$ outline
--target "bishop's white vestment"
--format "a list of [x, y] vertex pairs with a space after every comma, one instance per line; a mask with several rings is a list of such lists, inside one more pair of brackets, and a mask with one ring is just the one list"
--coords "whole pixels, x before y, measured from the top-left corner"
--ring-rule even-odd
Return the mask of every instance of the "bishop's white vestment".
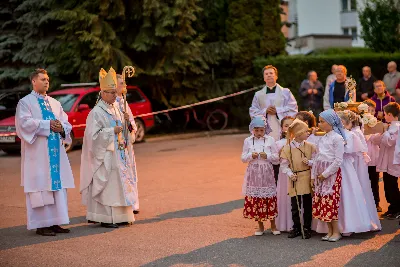
[[[27, 229], [34, 229], [69, 223], [66, 188], [74, 188], [74, 179], [68, 158], [63, 143], [71, 143], [70, 133], [72, 129], [67, 116], [59, 102], [49, 96], [44, 96], [32, 91], [32, 93], [23, 98], [18, 102], [15, 119], [17, 134], [21, 141], [21, 186], [23, 186], [26, 195], [27, 217]], [[64, 137], [50, 130], [50, 120], [56, 119], [60, 121], [64, 130]]]
[[136, 180], [133, 167], [133, 154], [131, 138], [129, 134], [126, 135], [128, 139], [125, 143], [125, 147], [121, 149], [118, 142], [118, 136], [114, 131], [114, 126], [124, 126], [124, 121], [123, 114], [116, 103], [110, 105], [100, 100], [89, 114], [87, 119], [82, 150], [80, 178], [80, 191], [82, 195], [82, 203], [87, 206], [87, 219], [92, 221], [106, 223], [134, 222], [133, 208], [137, 199]]
[[[137, 198], [135, 201], [133, 208], [135, 210], [139, 210], [139, 204], [138, 191], [137, 187], [138, 181], [136, 166], [134, 151], [132, 148], [132, 154], [131, 152], [132, 160], [131, 158], [133, 174], [136, 181], [135, 186], [136, 186]], [[129, 115], [129, 120], [132, 126], [132, 131], [130, 136], [132, 139], [132, 143], [134, 143], [135, 139], [135, 135], [137, 131], [137, 128], [133, 114], [127, 102], [126, 106], [127, 112]], [[125, 100], [121, 97], [117, 96], [116, 103], [119, 108], [122, 112], [125, 110]]]

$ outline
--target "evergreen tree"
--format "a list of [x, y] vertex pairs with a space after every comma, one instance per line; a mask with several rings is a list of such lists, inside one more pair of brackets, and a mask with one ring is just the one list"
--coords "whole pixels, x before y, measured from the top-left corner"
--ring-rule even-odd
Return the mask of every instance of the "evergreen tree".
[[228, 40], [237, 40], [241, 41], [241, 50], [234, 55], [233, 62], [236, 74], [240, 76], [248, 75], [252, 75], [253, 61], [254, 59], [261, 56], [274, 56], [284, 53], [285, 45], [285, 40], [281, 30], [282, 25], [280, 21], [280, 15], [281, 9], [279, 0], [256, 0], [252, 1], [242, 0], [232, 0], [229, 4], [229, 16], [227, 20], [227, 36]]
[[240, 86], [249, 86], [252, 72], [252, 61], [259, 56], [277, 55], [284, 51], [284, 39], [280, 31], [279, 0], [257, 0], [251, 1], [233, 0], [115, 0], [111, 2], [106, 0], [11, 0], [6, 3], [1, 3], [2, 36], [0, 40], [0, 84], [14, 87], [23, 80], [29, 83], [27, 76], [34, 67], [43, 67], [49, 70], [51, 77], [70, 82], [80, 82], [97, 81], [99, 69], [113, 66], [119, 73], [124, 65], [134, 65], [137, 74], [135, 82], [151, 88], [156, 100], [167, 105], [182, 105], [232, 92]]
[[366, 3], [365, 8], [359, 11], [359, 16], [362, 27], [362, 36], [367, 46], [377, 52], [392, 52], [400, 51], [400, 1], [396, 0], [372, 0], [367, 2]]
[[7, 2], [2, 2], [0, 7], [1, 13], [1, 19], [0, 56], [1, 60], [0, 71], [0, 85], [4, 88], [29, 88], [29, 75], [35, 67], [45, 67], [51, 73], [55, 74], [56, 68], [47, 57], [47, 52], [56, 41], [56, 37], [54, 30], [56, 26], [51, 21], [48, 15], [49, 9], [55, 2], [51, 0], [29, 0], [25, 1], [19, 0], [11, 0]]
[[63, 75], [70, 75], [79, 74], [79, 80], [82, 82], [97, 81], [99, 71], [101, 67], [107, 69], [112, 66], [117, 70], [126, 65], [130, 65], [133, 63], [121, 48], [122, 44], [118, 36], [118, 24], [123, 20], [125, 13], [125, 8], [123, 0], [117, 0], [112, 2], [104, 0], [90, 0], [86, 1], [72, 0], [66, 1], [64, 0], [58, 9], [53, 9], [50, 15], [51, 18], [62, 23], [59, 29], [62, 33], [58, 37], [61, 41], [60, 45], [56, 48], [54, 54], [58, 60], [58, 65], [59, 72]]

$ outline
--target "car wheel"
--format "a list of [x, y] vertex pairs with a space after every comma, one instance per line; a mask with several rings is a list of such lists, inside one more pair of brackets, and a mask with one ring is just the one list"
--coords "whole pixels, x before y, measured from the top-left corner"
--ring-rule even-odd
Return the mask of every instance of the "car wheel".
[[71, 144], [67, 144], [63, 142], [63, 144], [67, 153], [73, 150], [74, 147], [76, 143], [76, 141], [75, 141], [73, 133], [71, 131], [70, 135], [72, 140]]
[[137, 128], [135, 139], [135, 142], [138, 143], [143, 142], [145, 135], [145, 128], [144, 123], [140, 120], [136, 120], [135, 118], [135, 121]]

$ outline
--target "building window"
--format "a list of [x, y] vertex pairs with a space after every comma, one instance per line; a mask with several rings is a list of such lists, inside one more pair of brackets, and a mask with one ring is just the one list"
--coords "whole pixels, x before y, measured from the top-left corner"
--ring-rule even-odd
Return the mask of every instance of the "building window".
[[352, 38], [353, 41], [357, 40], [358, 35], [357, 32], [357, 28], [355, 27], [353, 28], [351, 28], [351, 32]]
[[357, 28], [355, 27], [351, 28], [342, 28], [343, 32], [343, 35], [346, 35], [350, 36], [351, 34], [353, 41], [358, 39], [358, 37]]
[[357, 9], [357, 0], [342, 0], [342, 11], [356, 11]]
[[357, 0], [350, 0], [350, 10], [352, 11], [356, 11], [357, 9]]
[[348, 11], [348, 0], [342, 0], [342, 11]]

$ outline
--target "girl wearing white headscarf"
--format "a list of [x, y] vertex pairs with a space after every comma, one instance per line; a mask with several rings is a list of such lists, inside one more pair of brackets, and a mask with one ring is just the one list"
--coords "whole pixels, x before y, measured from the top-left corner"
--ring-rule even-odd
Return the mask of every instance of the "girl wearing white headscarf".
[[280, 234], [275, 225], [275, 219], [278, 215], [277, 204], [276, 187], [272, 163], [279, 161], [279, 155], [274, 138], [268, 135], [268, 130], [265, 117], [257, 116], [252, 119], [249, 128], [252, 135], [245, 139], [241, 158], [243, 162], [248, 164], [244, 179], [242, 190], [245, 200], [243, 214], [244, 218], [253, 219], [258, 222], [258, 229], [254, 234], [259, 236], [264, 234], [264, 221], [270, 220], [272, 233], [276, 235]]
[[342, 175], [340, 167], [343, 161], [345, 138], [343, 126], [340, 119], [333, 110], [326, 110], [319, 115], [319, 128], [327, 133], [320, 139], [318, 146], [318, 152], [315, 158], [312, 170], [311, 177], [314, 182], [313, 212], [313, 217], [328, 224], [328, 234], [321, 239], [324, 241], [329, 241], [334, 242], [338, 241], [341, 237], [338, 225], [338, 214], [340, 202], [341, 186]]

